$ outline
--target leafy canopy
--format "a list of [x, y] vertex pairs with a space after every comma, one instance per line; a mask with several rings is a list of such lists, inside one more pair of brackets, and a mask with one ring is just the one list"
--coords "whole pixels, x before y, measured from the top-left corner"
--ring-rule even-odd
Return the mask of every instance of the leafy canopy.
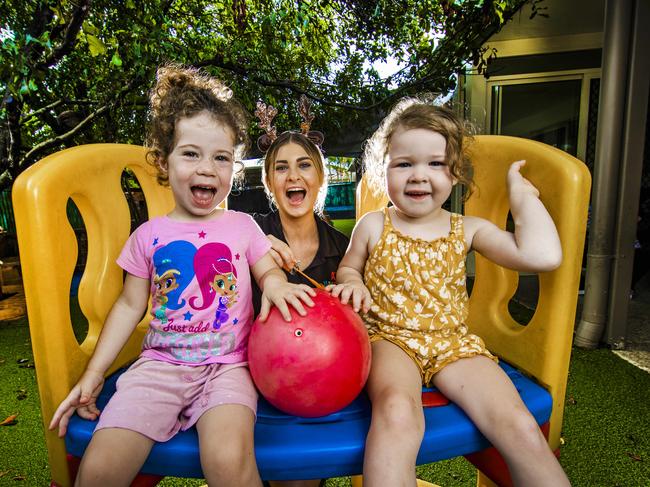
[[[454, 75], [469, 61], [482, 68], [494, 52], [485, 52], [481, 45], [527, 0], [241, 0], [219, 1], [189, 0], [0, 0], [0, 87], [2, 94], [0, 113], [0, 187], [7, 187], [21, 171], [45, 155], [69, 146], [93, 142], [143, 143], [147, 93], [152, 84], [156, 67], [167, 60], [201, 67], [226, 81], [251, 114], [258, 98], [279, 108], [277, 123], [280, 130], [298, 126], [296, 104], [300, 94], [305, 93], [314, 100], [315, 127], [326, 133], [328, 147], [343, 146], [346, 140], [357, 143], [373, 129], [378, 118], [402, 95], [424, 91], [445, 92], [455, 87]], [[389, 60], [400, 69], [382, 78], [376, 66]], [[260, 135], [256, 125], [252, 124], [252, 136]]]

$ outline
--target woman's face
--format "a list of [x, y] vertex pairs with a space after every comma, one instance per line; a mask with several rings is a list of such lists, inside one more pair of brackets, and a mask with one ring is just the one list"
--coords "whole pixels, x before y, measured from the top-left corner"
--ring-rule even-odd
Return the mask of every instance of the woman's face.
[[287, 216], [297, 218], [313, 212], [324, 177], [317, 167], [316, 163], [303, 147], [291, 142], [279, 148], [275, 161], [270, 169], [267, 182], [269, 189], [273, 195], [279, 212]]

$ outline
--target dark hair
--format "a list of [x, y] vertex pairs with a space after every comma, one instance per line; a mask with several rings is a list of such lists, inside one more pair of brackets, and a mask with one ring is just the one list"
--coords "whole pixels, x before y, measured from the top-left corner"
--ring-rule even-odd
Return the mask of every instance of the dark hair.
[[231, 90], [219, 80], [196, 68], [167, 64], [157, 70], [156, 83], [150, 94], [149, 122], [146, 143], [147, 149], [147, 161], [157, 169], [157, 181], [163, 185], [168, 185], [168, 175], [160, 169], [160, 163], [166, 160], [176, 144], [175, 128], [179, 119], [191, 117], [206, 111], [217, 121], [224, 124], [230, 128], [234, 137], [235, 159], [242, 159], [248, 147], [247, 120], [246, 112], [234, 98]]

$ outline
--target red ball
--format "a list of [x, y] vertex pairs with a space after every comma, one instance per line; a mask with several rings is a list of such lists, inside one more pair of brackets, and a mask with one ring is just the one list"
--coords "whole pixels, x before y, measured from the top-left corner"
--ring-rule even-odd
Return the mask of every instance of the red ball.
[[315, 417], [327, 415], [342, 409], [355, 399], [365, 384], [370, 370], [371, 350], [366, 328], [360, 318], [349, 305], [344, 305], [324, 291], [317, 289], [313, 307], [304, 306], [308, 314], [302, 317], [290, 306], [292, 322], [285, 322], [277, 308], [273, 307], [266, 321], [255, 320], [249, 337], [248, 354], [249, 365], [252, 377], [261, 394], [275, 407], [292, 415], [306, 417]]

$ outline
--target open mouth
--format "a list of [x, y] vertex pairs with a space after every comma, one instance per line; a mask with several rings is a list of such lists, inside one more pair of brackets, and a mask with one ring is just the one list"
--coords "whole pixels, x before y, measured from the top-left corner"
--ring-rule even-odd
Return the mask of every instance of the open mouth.
[[429, 196], [430, 196], [430, 192], [422, 191], [406, 191], [405, 193], [408, 197], [416, 199], [423, 199]]
[[306, 194], [306, 190], [299, 188], [291, 188], [286, 191], [286, 195], [291, 205], [300, 205], [304, 201]]
[[198, 205], [206, 205], [210, 203], [213, 199], [217, 191], [215, 187], [209, 186], [205, 186], [197, 185], [191, 187], [191, 191], [194, 198]]

